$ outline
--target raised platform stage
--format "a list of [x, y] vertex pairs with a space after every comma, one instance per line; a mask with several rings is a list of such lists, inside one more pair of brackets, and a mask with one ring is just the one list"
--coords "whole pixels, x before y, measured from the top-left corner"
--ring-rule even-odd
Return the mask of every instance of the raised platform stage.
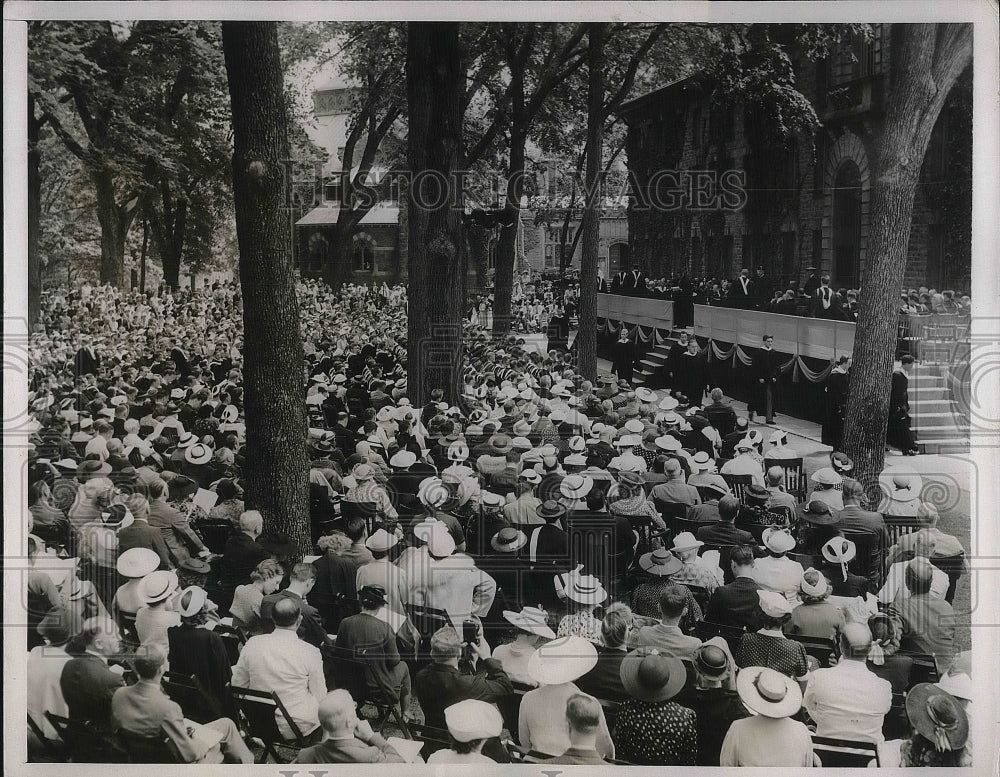
[[[702, 347], [709, 349], [709, 384], [722, 387], [727, 395], [746, 401], [746, 370], [765, 333], [774, 336], [774, 350], [795, 362], [779, 381], [779, 412], [821, 423], [826, 411], [825, 376], [836, 357], [853, 353], [856, 324], [852, 323], [730, 308], [694, 305], [694, 332]], [[968, 409], [954, 393], [954, 384], [968, 380], [967, 370], [954, 370], [957, 361], [954, 347], [948, 362], [933, 361], [917, 347], [918, 364], [910, 381], [911, 423], [921, 451], [929, 453], [960, 452], [968, 449]], [[673, 301], [598, 293], [599, 351], [608, 356], [622, 325], [628, 326], [638, 355], [632, 383], [659, 388], [658, 376], [676, 339]]]

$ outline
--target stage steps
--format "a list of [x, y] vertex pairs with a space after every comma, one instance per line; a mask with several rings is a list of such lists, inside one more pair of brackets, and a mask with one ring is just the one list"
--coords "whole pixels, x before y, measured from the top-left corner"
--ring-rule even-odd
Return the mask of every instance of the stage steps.
[[947, 377], [948, 365], [923, 363], [914, 365], [914, 371], [909, 380], [908, 395], [910, 405], [911, 425], [918, 449], [924, 454], [963, 453], [969, 451], [969, 418], [951, 395]]
[[670, 348], [678, 342], [677, 331], [671, 331], [664, 343], [658, 344], [641, 359], [637, 363], [633, 376], [633, 385], [637, 387], [643, 386], [648, 379], [664, 365], [669, 357]]

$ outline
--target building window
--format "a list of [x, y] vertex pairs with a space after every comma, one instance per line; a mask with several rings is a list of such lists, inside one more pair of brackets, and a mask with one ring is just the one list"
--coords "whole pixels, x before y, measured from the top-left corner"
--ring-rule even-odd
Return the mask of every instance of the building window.
[[864, 40], [864, 38], [857, 36], [852, 43], [852, 52], [854, 59], [852, 66], [852, 74], [854, 78], [862, 78], [875, 74], [875, 43], [874, 39], [870, 42]]
[[324, 186], [324, 198], [325, 202], [339, 204], [342, 200], [342, 182], [340, 174], [335, 174], [327, 179]]
[[354, 272], [370, 273], [374, 272], [375, 258], [375, 242], [370, 236], [365, 233], [361, 233], [354, 238], [352, 254], [352, 268]]

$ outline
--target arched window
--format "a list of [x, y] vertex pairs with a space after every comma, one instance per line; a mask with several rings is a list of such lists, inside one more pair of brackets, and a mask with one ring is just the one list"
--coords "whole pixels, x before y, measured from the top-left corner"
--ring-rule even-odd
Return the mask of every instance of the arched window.
[[353, 237], [352, 262], [353, 272], [361, 272], [370, 273], [374, 271], [375, 249], [375, 242], [373, 238], [366, 233], [359, 233]]
[[308, 253], [306, 270], [311, 273], [319, 273], [328, 261], [329, 253], [329, 243], [325, 236], [317, 232], [310, 236], [308, 243]]

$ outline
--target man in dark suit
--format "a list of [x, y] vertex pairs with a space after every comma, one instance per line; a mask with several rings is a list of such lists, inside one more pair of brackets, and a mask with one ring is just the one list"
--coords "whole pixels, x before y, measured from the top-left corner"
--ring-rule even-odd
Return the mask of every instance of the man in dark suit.
[[139, 547], [147, 548], [157, 553], [160, 558], [160, 569], [166, 570], [172, 567], [168, 548], [159, 529], [151, 527], [148, 522], [148, 503], [140, 494], [129, 495], [126, 505], [134, 517], [133, 524], [117, 532], [118, 551], [119, 555], [129, 549]]
[[621, 680], [620, 671], [621, 663], [628, 653], [627, 639], [632, 622], [623, 604], [611, 604], [601, 622], [601, 632], [604, 646], [598, 649], [598, 663], [587, 673], [574, 682], [580, 690], [597, 698], [615, 701], [625, 701], [630, 697]]
[[819, 287], [821, 282], [819, 277], [817, 275], [817, 268], [812, 266], [806, 268], [806, 270], [809, 274], [802, 288], [802, 294], [807, 297], [811, 297]]
[[766, 424], [774, 426], [774, 396], [777, 380], [780, 375], [779, 355], [773, 349], [773, 336], [766, 334], [762, 337], [763, 347], [759, 349], [754, 357], [751, 369], [753, 400], [748, 406], [748, 420], [752, 422], [755, 412], [764, 415]]
[[220, 579], [220, 586], [223, 590], [232, 591], [239, 585], [249, 582], [250, 574], [260, 562], [270, 557], [268, 551], [256, 541], [263, 531], [263, 518], [258, 511], [246, 511], [240, 517], [240, 531], [230, 536], [226, 542], [221, 560]]
[[88, 345], [79, 349], [74, 358], [74, 374], [78, 377], [89, 374], [97, 374], [100, 366], [100, 360], [92, 346]]
[[299, 563], [294, 566], [290, 575], [288, 587], [264, 597], [260, 606], [261, 619], [265, 633], [272, 633], [275, 628], [272, 612], [275, 604], [282, 599], [293, 599], [299, 606], [302, 616], [297, 632], [300, 639], [318, 648], [325, 644], [332, 645], [332, 641], [327, 634], [318, 611], [306, 601], [306, 597], [316, 582], [316, 568], [311, 564]]
[[771, 300], [773, 293], [773, 285], [767, 277], [763, 266], [758, 266], [753, 281], [754, 301], [754, 307], [761, 310], [765, 309]]
[[754, 281], [750, 278], [749, 269], [743, 268], [739, 276], [730, 288], [730, 297], [729, 301], [731, 306], [736, 308], [749, 309], [753, 307], [756, 293]]
[[735, 445], [746, 436], [749, 430], [749, 423], [746, 417], [742, 416], [737, 416], [734, 431], [724, 437], [722, 442], [721, 451], [721, 458], [730, 459], [735, 457]]
[[477, 658], [475, 674], [462, 674], [458, 668], [463, 646], [458, 632], [451, 626], [446, 626], [435, 632], [431, 639], [430, 651], [432, 664], [417, 673], [413, 683], [413, 688], [424, 714], [426, 725], [441, 729], [447, 729], [444, 710], [453, 704], [468, 699], [476, 699], [496, 704], [513, 695], [514, 691], [511, 681], [498, 660], [491, 658], [486, 643], [472, 644], [471, 648]]
[[809, 315], [815, 318], [834, 320], [840, 320], [844, 318], [841, 311], [843, 302], [839, 294], [830, 287], [830, 277], [824, 275], [821, 280], [820, 286], [814, 291], [810, 298]]
[[900, 366], [894, 369], [891, 379], [887, 436], [889, 442], [898, 446], [902, 451], [904, 455], [915, 455], [919, 452], [911, 427], [910, 409], [908, 399], [908, 385], [909, 375], [913, 368], [914, 358], [908, 354], [902, 356]]
[[533, 529], [528, 535], [528, 554], [529, 562], [533, 564], [548, 561], [558, 566], [560, 571], [566, 571], [565, 567], [568, 563], [568, 535], [562, 526], [567, 512], [566, 507], [553, 500], [546, 500], [536, 510], [537, 514], [544, 519], [546, 523]]
[[697, 540], [714, 545], [740, 545], [753, 543], [753, 536], [747, 531], [735, 528], [734, 522], [740, 510], [741, 505], [737, 498], [731, 494], [727, 494], [719, 499], [718, 505], [719, 521], [699, 527], [696, 534]]
[[120, 639], [117, 625], [107, 617], [96, 617], [85, 621], [82, 631], [71, 639], [67, 646], [67, 653], [73, 656], [65, 665], [60, 676], [60, 688], [68, 707], [68, 717], [73, 720], [88, 723], [95, 728], [103, 731], [110, 730], [112, 697], [117, 689], [124, 685], [121, 673], [113, 671], [108, 667], [108, 659], [119, 653]]
[[752, 547], [748, 545], [740, 545], [731, 552], [730, 562], [734, 578], [732, 582], [718, 588], [712, 595], [705, 613], [705, 621], [745, 628], [752, 633], [762, 626], [761, 612], [757, 592], [760, 587], [752, 577], [754, 559]]
[[856, 480], [845, 477], [842, 488], [844, 508], [837, 513], [837, 527], [841, 532], [873, 535], [874, 539], [871, 548], [871, 557], [868, 563], [868, 568], [871, 572], [870, 586], [874, 591], [881, 586], [881, 557], [889, 548], [889, 536], [882, 514], [865, 510], [859, 505], [864, 494], [863, 486]]

